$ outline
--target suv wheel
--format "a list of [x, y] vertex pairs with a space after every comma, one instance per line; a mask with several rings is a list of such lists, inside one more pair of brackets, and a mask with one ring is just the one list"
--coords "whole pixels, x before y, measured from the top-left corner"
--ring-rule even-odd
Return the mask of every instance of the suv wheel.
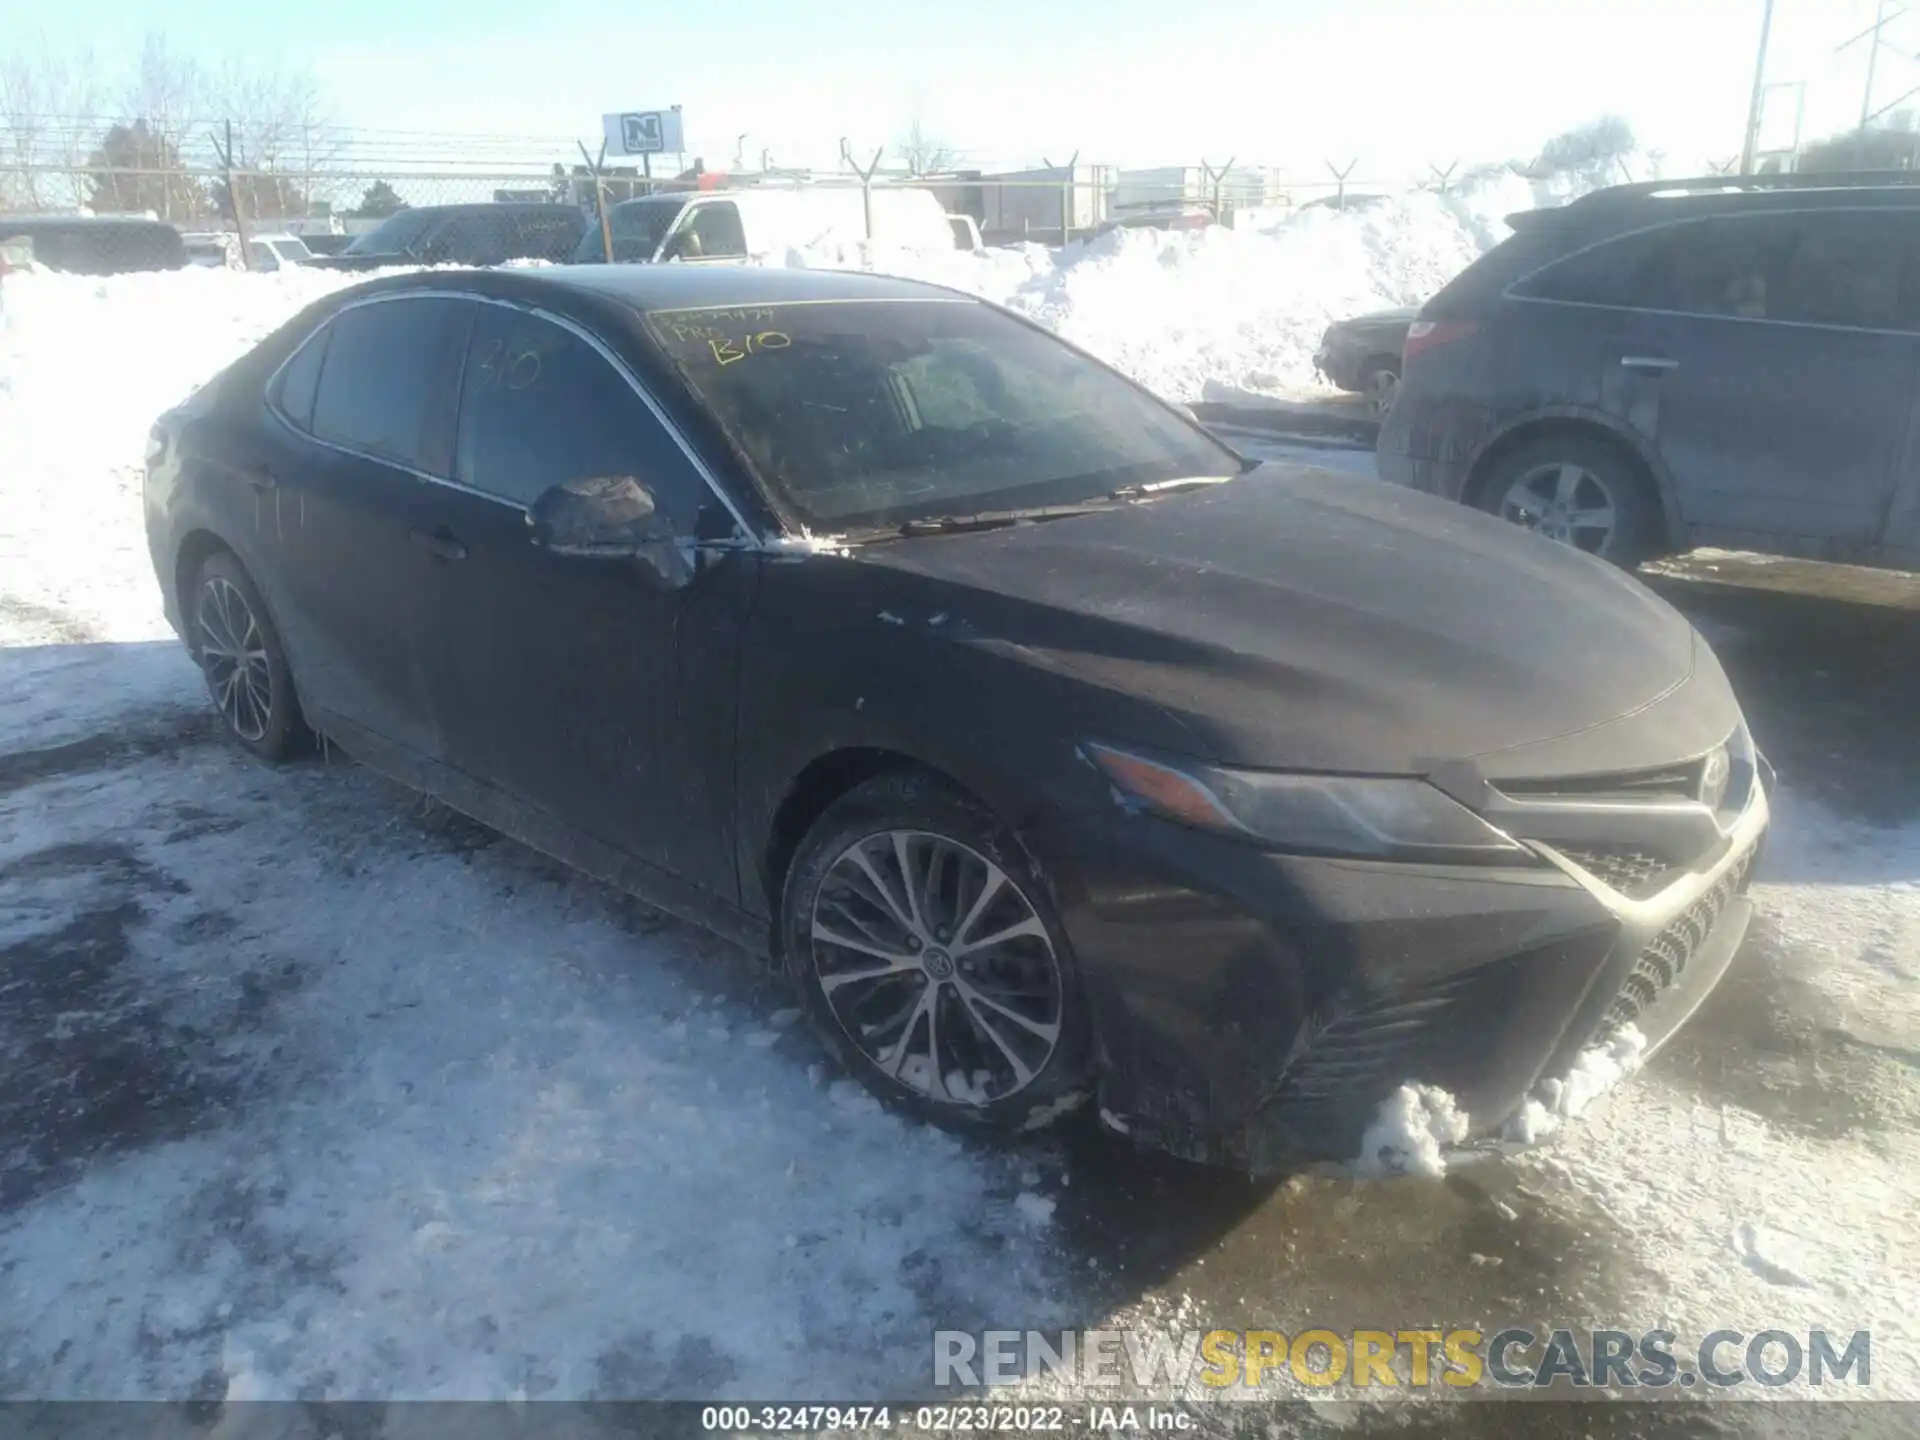
[[782, 932], [787, 963], [802, 987], [815, 1028], [838, 1059], [880, 1099], [927, 1120], [1010, 1129], [1036, 1128], [1073, 1108], [1086, 1092], [1086, 1027], [1070, 952], [1039, 876], [1017, 842], [977, 805], [930, 775], [881, 776], [853, 790], [823, 813], [801, 845], [782, 898]]
[[1478, 507], [1539, 534], [1630, 569], [1654, 553], [1660, 526], [1658, 502], [1642, 469], [1612, 446], [1583, 434], [1547, 435], [1519, 447], [1496, 463], [1477, 490]]

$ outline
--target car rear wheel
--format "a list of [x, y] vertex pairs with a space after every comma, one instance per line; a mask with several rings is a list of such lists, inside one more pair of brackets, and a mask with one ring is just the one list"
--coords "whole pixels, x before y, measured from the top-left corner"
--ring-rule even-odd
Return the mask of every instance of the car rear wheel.
[[903, 774], [880, 777], [851, 791], [822, 814], [800, 846], [783, 897], [784, 957], [803, 990], [814, 1025], [831, 1051], [867, 1088], [888, 1103], [935, 1123], [1035, 1129], [1072, 1109], [1086, 1093], [1086, 1028], [1071, 956], [1039, 875], [1016, 841], [977, 804], [933, 776]]
[[1658, 502], [1640, 467], [1611, 446], [1582, 434], [1548, 435], [1521, 446], [1497, 462], [1476, 491], [1479, 507], [1538, 534], [1630, 569], [1654, 554], [1659, 526]]
[[221, 551], [206, 558], [197, 575], [192, 596], [190, 645], [227, 732], [243, 747], [263, 759], [280, 760], [301, 752], [311, 739], [300, 710], [282, 643], [255, 585], [235, 556]]

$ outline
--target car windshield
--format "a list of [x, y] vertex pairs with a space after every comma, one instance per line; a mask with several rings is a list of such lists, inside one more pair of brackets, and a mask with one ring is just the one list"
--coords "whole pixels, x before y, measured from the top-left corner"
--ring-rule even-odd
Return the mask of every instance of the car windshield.
[[911, 521], [1101, 501], [1123, 488], [1239, 473], [1240, 458], [1130, 382], [1031, 326], [974, 300], [834, 301], [649, 313], [647, 324], [693, 393], [735, 444], [776, 506], [810, 529], [848, 531], [896, 528]]
[[312, 254], [305, 244], [297, 238], [269, 242], [280, 258], [288, 260], [300, 260], [310, 258]]
[[[652, 259], [665, 235], [684, 206], [684, 200], [673, 198], [621, 204], [608, 209], [607, 216], [615, 263], [644, 263]], [[604, 259], [606, 244], [598, 222], [590, 219], [573, 256], [576, 261], [592, 262]]]
[[417, 212], [402, 211], [388, 218], [373, 230], [356, 238], [346, 249], [346, 254], [395, 254], [404, 253], [421, 238], [431, 221], [431, 217]]

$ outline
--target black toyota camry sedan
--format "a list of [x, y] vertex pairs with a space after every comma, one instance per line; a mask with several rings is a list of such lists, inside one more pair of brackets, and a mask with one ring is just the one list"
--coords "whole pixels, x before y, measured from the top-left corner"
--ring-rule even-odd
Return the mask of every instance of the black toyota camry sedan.
[[155, 426], [144, 503], [165, 605], [237, 743], [271, 760], [321, 738], [485, 823], [773, 958], [801, 988], [823, 1040], [875, 1092], [926, 1117], [1026, 1129], [1093, 1100], [1108, 1126], [1182, 1155], [1259, 1170], [1354, 1150], [1379, 1102], [1408, 1080], [1449, 1089], [1481, 1131], [1496, 1127], [1589, 1045], [1631, 1023], [1657, 1045], [1721, 977], [1747, 925], [1746, 883], [1769, 816], [1763, 766], [1715, 656], [1682, 617], [1622, 572], [1472, 511], [1374, 481], [1244, 461], [1177, 410], [1027, 321], [964, 295], [877, 276], [741, 268], [589, 267], [393, 276], [311, 306]]

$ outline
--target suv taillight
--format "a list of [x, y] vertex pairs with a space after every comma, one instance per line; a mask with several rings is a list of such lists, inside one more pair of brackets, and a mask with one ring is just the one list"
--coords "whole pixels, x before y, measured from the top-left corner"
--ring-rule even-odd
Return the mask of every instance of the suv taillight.
[[1454, 341], [1470, 337], [1479, 329], [1477, 323], [1462, 321], [1420, 321], [1414, 322], [1408, 329], [1401, 358], [1403, 371], [1417, 356]]

